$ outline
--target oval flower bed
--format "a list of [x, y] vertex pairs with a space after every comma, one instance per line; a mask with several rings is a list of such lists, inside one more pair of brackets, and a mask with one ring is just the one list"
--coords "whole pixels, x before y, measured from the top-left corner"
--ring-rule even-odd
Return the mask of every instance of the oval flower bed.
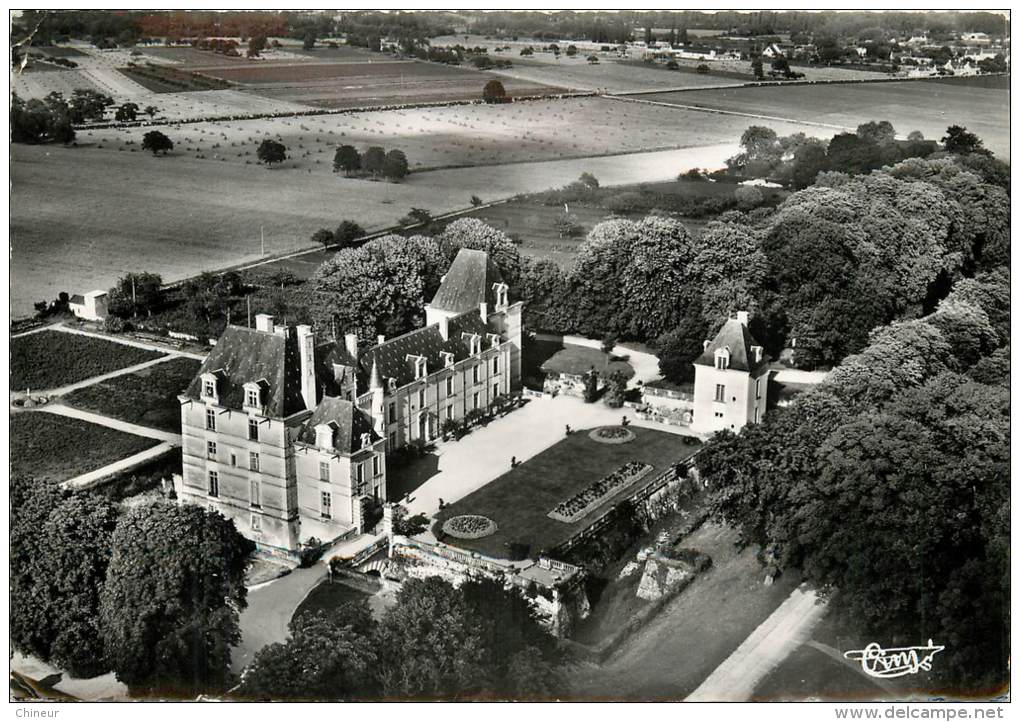
[[557, 505], [547, 516], [556, 520], [568, 523], [572, 523], [599, 506], [609, 497], [621, 490], [631, 483], [643, 477], [653, 470], [652, 466], [644, 462], [632, 461], [627, 463], [612, 473], [587, 487], [570, 498]]
[[496, 523], [487, 517], [479, 515], [460, 515], [447, 520], [443, 523], [442, 531], [449, 536], [462, 539], [476, 539], [488, 536], [494, 533], [497, 529]]
[[621, 426], [608, 426], [595, 429], [589, 433], [589, 438], [599, 443], [614, 444], [622, 444], [633, 440], [635, 436], [633, 432]]

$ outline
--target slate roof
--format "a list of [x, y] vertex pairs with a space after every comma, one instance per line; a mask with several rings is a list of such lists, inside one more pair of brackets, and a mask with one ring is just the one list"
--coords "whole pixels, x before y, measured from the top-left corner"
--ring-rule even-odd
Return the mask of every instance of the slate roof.
[[751, 335], [746, 325], [735, 319], [728, 319], [715, 337], [702, 353], [693, 363], [700, 365], [715, 366], [715, 350], [729, 346], [730, 354], [730, 360], [728, 368], [738, 370], [751, 372], [752, 377], [768, 366], [770, 359], [763, 351], [760, 361], [755, 362], [751, 347], [760, 345]]
[[433, 308], [455, 313], [461, 313], [478, 308], [481, 302], [487, 302], [490, 310], [494, 310], [496, 301], [493, 285], [502, 282], [501, 273], [484, 250], [460, 249], [446, 274], [442, 283], [429, 305]]
[[278, 418], [285, 417], [305, 409], [305, 404], [301, 394], [299, 349], [294, 329], [288, 329], [286, 335], [267, 332], [229, 324], [185, 392], [187, 397], [197, 400], [201, 399], [202, 375], [210, 372], [217, 376], [220, 405], [235, 410], [243, 410], [245, 383], [265, 380], [262, 397], [268, 416]]
[[350, 454], [361, 449], [361, 436], [365, 433], [369, 434], [373, 442], [380, 438], [373, 430], [371, 421], [366, 413], [347, 400], [330, 396], [323, 396], [313, 413], [302, 425], [297, 440], [315, 446], [317, 441], [315, 427], [321, 424], [333, 426], [333, 449], [340, 454]]
[[444, 367], [445, 363], [440, 353], [445, 351], [453, 354], [455, 364], [470, 357], [470, 340], [463, 334], [479, 334], [482, 338], [482, 349], [489, 348], [489, 341], [486, 334], [493, 332], [482, 319], [477, 309], [448, 319], [448, 340], [444, 341], [440, 333], [438, 323], [408, 333], [367, 349], [359, 355], [359, 364], [366, 384], [359, 383], [359, 389], [367, 388], [367, 383], [374, 363], [378, 364], [378, 370], [386, 384], [390, 378], [395, 379], [398, 387], [415, 380], [415, 370], [413, 361], [408, 360], [408, 356], [425, 356], [427, 365], [427, 373], [432, 373]]

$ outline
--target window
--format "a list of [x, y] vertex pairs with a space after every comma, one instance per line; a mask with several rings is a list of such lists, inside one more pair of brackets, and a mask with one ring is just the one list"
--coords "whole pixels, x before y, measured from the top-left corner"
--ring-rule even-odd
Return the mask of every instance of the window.
[[715, 412], [714, 415], [717, 418], [723, 418], [724, 414], [721, 412]]
[[479, 406], [479, 394], [480, 393], [476, 392], [473, 395], [473, 408], [478, 410]]
[[214, 431], [216, 430], [216, 412], [212, 409], [206, 409], [206, 429]]
[[250, 506], [256, 508], [261, 508], [260, 489], [260, 483], [256, 480], [250, 480]]
[[420, 379], [426, 377], [426, 361], [423, 357], [419, 357], [415, 359], [416, 378]]
[[246, 399], [245, 406], [256, 408], [260, 406], [259, 399], [260, 394], [258, 389], [246, 389]]
[[397, 418], [396, 415], [396, 405], [393, 401], [389, 403], [388, 411], [389, 423], [395, 423]]
[[756, 399], [760, 399], [761, 398], [760, 391], [760, 379], [756, 380], [755, 395]]
[[207, 457], [211, 459], [215, 459], [217, 455], [217, 443], [214, 441], [207, 441]]
[[754, 414], [754, 423], [757, 424], [759, 420], [759, 409], [755, 407]]
[[393, 450], [396, 448], [396, 444], [397, 438], [395, 430], [394, 432], [390, 432], [389, 437], [389, 450]]
[[210, 470], [208, 473], [208, 490], [209, 496], [218, 497], [218, 472], [214, 470]]
[[418, 392], [418, 400], [419, 408], [424, 408], [426, 404], [426, 392], [425, 388], [420, 388]]
[[725, 402], [725, 385], [720, 384], [716, 384], [715, 389], [715, 401], [720, 402]]
[[446, 385], [446, 395], [450, 396], [454, 394], [454, 381], [453, 376], [448, 376], [445, 381]]
[[261, 520], [260, 516], [256, 514], [251, 514], [251, 528], [252, 532], [261, 532]]
[[235, 468], [237, 464], [236, 459], [236, 454], [232, 452], [231, 454], [230, 452], [230, 466]]
[[492, 395], [494, 399], [496, 397], [500, 396], [499, 391], [499, 386], [498, 382], [493, 385]]
[[372, 462], [373, 472], [373, 476], [375, 477], [380, 475], [381, 471], [380, 457], [377, 455], [373, 457]]
[[259, 438], [259, 425], [257, 419], [248, 419], [248, 436], [249, 440], [257, 441]]
[[495, 356], [492, 360], [492, 372], [494, 375], [499, 373], [499, 356]]
[[324, 519], [331, 519], [331, 493], [326, 491], [321, 492], [321, 517]]
[[717, 354], [715, 358], [715, 367], [718, 369], [724, 370], [728, 368], [728, 359], [725, 355], [721, 354]]
[[210, 398], [214, 398], [216, 395], [216, 385], [214, 380], [210, 379], [205, 379], [203, 382], [203, 397]]
[[480, 372], [481, 364], [478, 364], [473, 367], [473, 382], [478, 383], [480, 379]]
[[356, 475], [356, 481], [359, 486], [364, 483], [364, 464], [360, 463], [355, 465]]
[[319, 461], [319, 478], [321, 481], [330, 482], [330, 467], [328, 461]]
[[256, 472], [260, 470], [260, 456], [258, 452], [249, 452], [249, 469]]
[[471, 355], [478, 355], [481, 351], [481, 337], [478, 335], [473, 335], [470, 340], [470, 351]]
[[451, 420], [454, 418], [454, 406], [449, 404], [446, 408], [446, 419]]

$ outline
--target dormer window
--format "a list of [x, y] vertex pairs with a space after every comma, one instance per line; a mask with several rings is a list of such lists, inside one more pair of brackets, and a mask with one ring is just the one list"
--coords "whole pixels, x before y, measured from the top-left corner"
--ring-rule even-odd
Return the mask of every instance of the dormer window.
[[361, 447], [359, 448], [365, 449], [370, 447], [371, 443], [371, 435], [368, 433], [362, 433], [361, 436]]
[[395, 378], [388, 378], [388, 389], [391, 394], [395, 393], [397, 389], [397, 383]]
[[441, 352], [441, 356], [444, 361], [444, 366], [448, 368], [454, 366], [454, 354], [449, 352]]
[[729, 347], [724, 347], [726, 348], [717, 349], [715, 353], [715, 368], [722, 370], [729, 369], [730, 357]]
[[409, 354], [406, 358], [407, 361], [413, 362], [414, 366], [415, 379], [424, 379], [427, 375], [427, 363], [425, 357]]
[[244, 385], [244, 407], [248, 409], [259, 410], [262, 406], [262, 400], [261, 396], [262, 390], [258, 383], [250, 382]]
[[488, 334], [488, 338], [490, 343], [490, 348], [497, 348], [500, 343], [500, 338], [498, 334]]
[[470, 355], [476, 355], [481, 353], [481, 337], [476, 334], [469, 334], [469, 345]]
[[508, 286], [504, 283], [497, 283], [492, 285], [495, 293], [496, 301], [496, 310], [504, 310], [508, 305]]
[[315, 427], [316, 439], [316, 446], [322, 450], [330, 450], [333, 446], [333, 427], [328, 424], [320, 424]]
[[202, 398], [216, 402], [218, 399], [217, 378], [215, 374], [211, 373], [206, 373], [202, 375]]

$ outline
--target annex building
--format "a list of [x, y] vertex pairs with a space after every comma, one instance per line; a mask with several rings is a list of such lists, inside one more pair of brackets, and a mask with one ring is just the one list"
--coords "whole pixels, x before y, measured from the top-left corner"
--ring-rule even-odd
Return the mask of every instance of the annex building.
[[386, 499], [386, 453], [413, 444], [427, 444], [439, 435], [443, 421], [464, 419], [471, 411], [488, 409], [496, 399], [518, 390], [521, 382], [522, 303], [511, 303], [509, 289], [485, 252], [463, 249], [458, 254], [426, 310], [426, 327], [362, 348], [356, 334], [345, 334], [342, 340], [321, 337], [309, 326], [280, 326], [269, 315], [257, 315], [255, 328], [229, 325], [180, 399], [183, 437], [183, 475], [175, 483], [179, 500], [204, 505], [233, 519], [239, 531], [265, 550], [293, 554], [311, 541], [326, 542], [364, 532]]

